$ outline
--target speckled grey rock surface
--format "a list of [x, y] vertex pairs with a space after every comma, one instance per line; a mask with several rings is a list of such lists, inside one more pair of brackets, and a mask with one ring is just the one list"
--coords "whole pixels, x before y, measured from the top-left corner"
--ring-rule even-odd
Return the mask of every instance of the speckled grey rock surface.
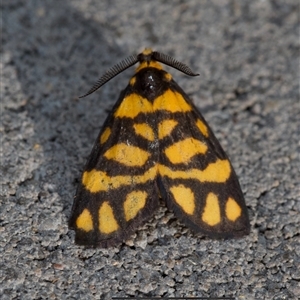
[[[74, 1], [2, 0], [1, 7], [3, 20], [1, 64], [1, 168], [0, 299], [109, 299], [113, 296], [203, 296], [231, 296], [237, 299], [296, 299], [300, 297], [299, 253], [300, 249], [299, 126], [300, 114], [299, 91], [299, 1], [140, 1], [136, 0], [110, 1], [80, 0]], [[126, 84], [133, 70], [127, 70], [90, 97], [78, 100], [77, 96], [85, 92], [104, 71], [122, 59], [149, 46], [182, 61], [202, 75], [196, 78], [189, 78], [174, 70], [170, 71], [182, 88], [189, 93], [213, 129], [232, 161], [240, 180], [250, 214], [252, 230], [250, 235], [241, 240], [215, 241], [192, 233], [161, 205], [154, 217], [124, 244], [110, 250], [81, 248], [74, 244], [74, 233], [68, 231], [67, 224], [77, 183], [95, 138], [109, 110]]]

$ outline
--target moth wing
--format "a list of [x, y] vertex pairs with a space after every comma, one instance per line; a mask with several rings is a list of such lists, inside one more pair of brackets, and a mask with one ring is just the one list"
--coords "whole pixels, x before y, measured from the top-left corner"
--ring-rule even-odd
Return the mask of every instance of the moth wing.
[[[160, 142], [159, 186], [162, 198], [166, 200], [168, 206], [182, 222], [196, 231], [201, 232], [211, 237], [222, 238], [239, 237], [249, 233], [249, 222], [247, 210], [242, 192], [237, 177], [231, 164], [224, 151], [203, 117], [186, 95], [173, 80], [169, 89], [182, 96], [183, 101], [192, 109], [179, 113], [166, 115], [166, 112], [160, 114], [161, 124], [159, 128]], [[178, 101], [172, 96], [164, 102], [171, 104]], [[171, 132], [167, 121], [175, 122]], [[170, 133], [164, 136], [163, 130]]]
[[[75, 242], [81, 245], [107, 247], [113, 246], [127, 238], [135, 229], [151, 216], [153, 211], [157, 208], [159, 195], [156, 183], [157, 171], [157, 161], [158, 157], [157, 150], [153, 149], [157, 143], [152, 142], [139, 134], [139, 130], [135, 128], [136, 123], [135, 119], [115, 117], [115, 113], [119, 108], [124, 98], [129, 93], [127, 88], [121, 95], [112, 112], [105, 122], [89, 157], [79, 185], [76, 194], [69, 223], [69, 227], [75, 230]], [[138, 120], [140, 124], [147, 124], [153, 121], [145, 115], [144, 119]]]

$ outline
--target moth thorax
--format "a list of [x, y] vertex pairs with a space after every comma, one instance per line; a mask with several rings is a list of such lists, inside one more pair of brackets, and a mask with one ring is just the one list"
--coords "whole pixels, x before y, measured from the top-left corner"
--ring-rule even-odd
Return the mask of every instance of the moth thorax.
[[156, 68], [147, 68], [141, 70], [136, 74], [134, 82], [134, 87], [139, 94], [144, 97], [152, 101], [153, 100], [163, 93], [166, 89], [166, 84], [167, 82], [165, 74], [168, 74], [164, 71], [155, 69]]

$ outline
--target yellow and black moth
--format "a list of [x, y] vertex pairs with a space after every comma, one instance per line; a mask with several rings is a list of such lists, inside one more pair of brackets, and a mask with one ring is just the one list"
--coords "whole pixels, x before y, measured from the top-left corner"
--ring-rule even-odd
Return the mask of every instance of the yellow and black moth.
[[143, 223], [150, 218], [159, 204], [160, 197], [182, 222], [197, 232], [201, 232], [212, 238], [225, 238], [240, 237], [249, 233], [250, 228], [247, 210], [242, 192], [236, 175], [228, 158], [207, 123], [186, 94], [177, 84], [169, 73], [163, 70], [160, 63], [166, 64], [191, 76], [197, 76], [187, 66], [168, 56], [146, 48], [141, 54], [129, 57], [105, 73], [84, 97], [92, 93], [118, 74], [138, 62], [140, 63], [128, 85], [122, 92], [111, 113], [106, 120], [90, 154], [75, 196], [69, 227], [76, 232], [75, 242], [81, 245], [106, 247], [113, 246], [124, 240]]

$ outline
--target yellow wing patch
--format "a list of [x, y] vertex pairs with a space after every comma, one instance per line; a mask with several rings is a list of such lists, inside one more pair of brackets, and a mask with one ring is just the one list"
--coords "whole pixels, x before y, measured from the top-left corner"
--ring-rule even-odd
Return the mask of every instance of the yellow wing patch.
[[150, 156], [150, 153], [149, 153], [138, 147], [124, 144], [125, 143], [121, 143], [116, 145], [115, 145], [109, 149], [104, 153], [104, 156], [108, 159], [110, 159], [120, 163], [124, 165], [132, 167], [136, 167], [143, 166], [146, 162]]
[[112, 207], [111, 206], [108, 201], [104, 201], [102, 205], [99, 210], [99, 231], [105, 234], [109, 234], [117, 230], [118, 230], [119, 226], [116, 219], [115, 218]]
[[80, 215], [78, 217], [76, 221], [76, 224], [78, 228], [84, 230], [85, 232], [89, 232], [89, 231], [93, 230], [93, 223], [92, 216], [88, 209], [84, 209]]
[[187, 163], [191, 160], [191, 158], [198, 154], [205, 154], [208, 148], [204, 143], [193, 138], [188, 138], [181, 141], [177, 142], [165, 149], [165, 153], [168, 158], [172, 164]]
[[187, 112], [192, 110], [191, 106], [187, 103], [181, 94], [175, 91], [168, 89], [165, 93], [155, 99], [153, 106], [153, 107], [155, 111], [164, 110], [168, 111], [172, 113], [179, 112]]
[[166, 176], [172, 179], [194, 179], [200, 182], [204, 182], [225, 183], [231, 175], [231, 169], [230, 164], [228, 160], [217, 160], [216, 162], [208, 165], [203, 171], [198, 169], [187, 169], [184, 171], [175, 171], [163, 165], [158, 165], [158, 169], [161, 176]]
[[147, 193], [144, 191], [134, 191], [128, 194], [124, 203], [124, 212], [126, 221], [128, 221], [134, 218], [138, 213], [145, 205], [146, 203]]
[[170, 190], [177, 204], [182, 208], [184, 212], [190, 215], [192, 215], [194, 213], [195, 207], [195, 199], [194, 194], [190, 188], [183, 186], [185, 185], [180, 184], [180, 185], [171, 187]]
[[221, 220], [221, 215], [219, 203], [217, 195], [216, 195], [213, 193], [209, 193], [206, 199], [206, 202], [202, 216], [202, 220], [206, 223], [211, 226], [217, 225]]
[[111, 129], [108, 127], [107, 127], [102, 134], [100, 138], [100, 144], [104, 144], [108, 139], [111, 134]]
[[206, 137], [208, 137], [209, 136], [207, 127], [202, 121], [198, 119], [196, 123], [196, 125], [202, 134]]
[[233, 198], [229, 197], [226, 203], [226, 207], [225, 209], [226, 215], [229, 220], [234, 222], [235, 221], [241, 216], [242, 210], [240, 206], [238, 204]]
[[131, 175], [108, 176], [106, 172], [98, 171], [96, 169], [89, 171], [85, 171], [82, 177], [82, 184], [86, 190], [92, 193], [97, 193], [102, 191], [106, 192], [112, 190], [118, 189], [119, 187], [132, 185], [141, 184], [145, 183], [149, 181], [153, 181], [156, 177], [157, 173], [157, 165], [145, 171], [144, 174], [135, 176]]
[[133, 86], [134, 86], [134, 85], [136, 82], [136, 76], [133, 76], [130, 80], [130, 85]]
[[178, 123], [178, 122], [172, 119], [166, 119], [168, 120], [161, 121], [158, 125], [158, 137], [160, 140], [167, 136], [171, 134], [171, 133]]
[[141, 136], [150, 141], [154, 141], [155, 137], [155, 135], [152, 128], [146, 123], [141, 123], [143, 124], [134, 124], [134, 129], [136, 133], [137, 134]]
[[151, 103], [140, 95], [135, 93], [134, 93], [130, 95], [124, 98], [124, 99], [118, 108], [115, 113], [115, 117], [123, 118], [125, 117], [130, 118], [134, 118], [140, 114], [143, 113], [150, 113], [153, 111], [153, 107]]

